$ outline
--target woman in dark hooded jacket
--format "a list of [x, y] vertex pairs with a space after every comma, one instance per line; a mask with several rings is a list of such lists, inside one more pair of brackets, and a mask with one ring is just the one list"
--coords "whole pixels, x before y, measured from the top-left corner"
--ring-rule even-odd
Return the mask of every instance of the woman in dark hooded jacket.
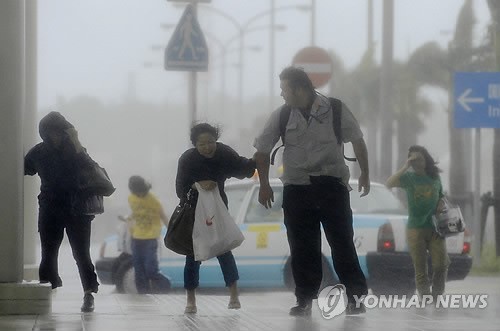
[[97, 293], [99, 285], [90, 253], [91, 220], [95, 217], [91, 215], [78, 215], [72, 209], [72, 198], [78, 192], [77, 183], [77, 173], [83, 167], [95, 163], [81, 146], [74, 126], [70, 123], [58, 112], [51, 112], [39, 122], [39, 133], [43, 141], [34, 146], [27, 154], [24, 159], [24, 167], [25, 175], [33, 175], [38, 174], [41, 180], [40, 192], [38, 196], [39, 206], [38, 227], [41, 243], [41, 260], [39, 270], [39, 278], [42, 283], [51, 283], [53, 289], [63, 285], [58, 270], [58, 254], [65, 230], [77, 265], [84, 292], [83, 304], [81, 308], [82, 312], [90, 312], [94, 310], [94, 299], [91, 293]]

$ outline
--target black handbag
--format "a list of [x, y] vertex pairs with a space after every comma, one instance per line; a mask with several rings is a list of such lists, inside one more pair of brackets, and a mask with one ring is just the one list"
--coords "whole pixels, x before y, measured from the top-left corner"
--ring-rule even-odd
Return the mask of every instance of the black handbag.
[[76, 192], [71, 197], [71, 211], [73, 215], [95, 215], [102, 214], [104, 210], [103, 196], [110, 196], [115, 190], [115, 189], [105, 169], [88, 157], [85, 163], [78, 169], [77, 176], [77, 181]]
[[189, 199], [181, 202], [176, 207], [171, 217], [167, 228], [167, 232], [164, 238], [164, 243], [167, 248], [179, 254], [183, 255], [194, 256], [192, 235], [195, 216], [195, 206]]
[[71, 211], [73, 215], [94, 215], [103, 214], [104, 210], [103, 196], [99, 195], [92, 195], [81, 193], [75, 193], [71, 198]]
[[81, 169], [78, 174], [78, 181], [77, 186], [80, 191], [86, 192], [94, 195], [103, 196], [109, 196], [116, 190], [112, 183], [105, 169], [98, 164], [94, 162], [86, 166]]

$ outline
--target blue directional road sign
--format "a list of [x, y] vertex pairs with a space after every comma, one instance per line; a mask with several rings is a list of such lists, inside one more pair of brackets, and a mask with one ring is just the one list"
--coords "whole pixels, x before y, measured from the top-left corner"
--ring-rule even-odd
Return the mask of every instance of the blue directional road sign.
[[500, 72], [457, 72], [454, 76], [454, 124], [455, 128], [500, 128]]
[[164, 65], [166, 70], [193, 71], [208, 71], [208, 48], [203, 33], [197, 20], [195, 8], [192, 4], [188, 4], [165, 50], [165, 54]]

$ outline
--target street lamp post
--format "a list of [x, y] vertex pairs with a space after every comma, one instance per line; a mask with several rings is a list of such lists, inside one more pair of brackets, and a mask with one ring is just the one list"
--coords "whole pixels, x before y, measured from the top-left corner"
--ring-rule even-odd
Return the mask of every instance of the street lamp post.
[[[239, 37], [239, 34], [234, 37], [229, 39], [224, 43], [217, 38], [216, 36], [209, 32], [204, 33], [219, 46], [220, 50], [220, 55], [216, 55], [214, 59], [221, 58], [221, 71], [220, 75], [221, 83], [221, 92], [223, 97], [221, 103], [221, 112], [224, 113], [225, 103], [224, 98], [226, 94], [225, 74], [226, 60], [226, 55], [232, 51], [238, 51], [240, 55], [242, 53], [241, 49], [237, 48], [229, 49], [230, 44]], [[246, 47], [247, 50], [254, 51], [259, 51], [262, 49], [258, 46], [252, 46], [250, 47]], [[240, 67], [243, 67], [241, 62], [237, 65]], [[254, 29], [246, 31], [249, 32], [257, 29]], [[241, 70], [239, 80], [243, 77], [241, 76]], [[239, 81], [239, 85], [241, 85], [241, 81]]]
[[270, 27], [271, 32], [270, 49], [270, 74], [270, 103], [272, 108], [272, 101], [274, 97], [274, 86], [273, 82], [274, 78], [274, 52], [275, 48], [274, 31], [276, 25], [274, 23], [274, 15], [276, 11], [293, 10], [310, 10], [311, 7], [304, 5], [291, 5], [274, 8], [274, 0], [272, 0], [272, 5], [271, 10], [267, 10], [259, 13], [248, 19], [245, 23], [241, 24], [233, 17], [223, 11], [211, 6], [199, 6], [199, 9], [205, 9], [213, 12], [225, 18], [235, 26], [238, 32], [237, 36], [238, 36], [240, 44], [239, 47], [240, 51], [239, 56], [239, 64], [238, 97], [240, 109], [242, 108], [243, 102], [243, 90], [244, 44], [244, 39], [245, 33], [249, 32], [248, 27], [254, 22], [259, 19], [268, 15], [272, 15]]
[[[276, 12], [280, 11], [289, 10], [299, 10], [303, 11], [307, 10], [311, 10], [311, 7], [304, 5], [294, 5], [278, 7], [275, 7], [275, 0], [271, 0], [271, 7], [270, 9], [257, 14], [252, 17], [243, 25], [247, 27], [252, 23], [258, 19], [266, 16], [270, 14], [270, 22], [271, 26], [275, 26], [275, 16]], [[270, 109], [273, 109], [274, 91], [274, 75], [275, 67], [274, 69], [275, 47], [275, 37], [274, 32], [275, 32], [272, 28], [270, 31], [270, 46], [269, 69], [269, 105]]]
[[[189, 82], [188, 80], [188, 97], [189, 119], [188, 117], [189, 129], [190, 129], [192, 125], [197, 119], [197, 71], [188, 71]], [[193, 11], [193, 15], [196, 21], [198, 9], [198, 2], [207, 2], [211, 0], [168, 0], [166, 1], [179, 2], [188, 2], [192, 5]], [[182, 6], [185, 7], [185, 5]]]
[[[274, 74], [275, 70], [274, 66], [275, 52], [275, 37], [274, 30], [270, 29], [270, 47], [269, 70], [269, 110], [273, 110], [274, 90]], [[271, 0], [270, 21], [272, 27], [275, 23], [275, 0]]]
[[[284, 31], [287, 27], [279, 24], [275, 24], [270, 27], [269, 25], [260, 26], [249, 28], [247, 24], [239, 33], [228, 40], [227, 45], [229, 45], [233, 40], [240, 39], [240, 45], [245, 46], [244, 38], [246, 34], [250, 32], [269, 28], [270, 32], [271, 30], [274, 37], [274, 31]], [[244, 49], [239, 48], [239, 64], [238, 87], [239, 105], [241, 110], [243, 102], [242, 103], [243, 96], [243, 83], [244, 53]], [[274, 41], [271, 41], [271, 51], [270, 53], [271, 59], [274, 59]], [[270, 61], [271, 82], [272, 82], [272, 74], [274, 71], [274, 60]], [[272, 92], [273, 85], [271, 83], [271, 90]], [[270, 94], [272, 99], [273, 93]]]
[[[229, 46], [236, 40], [241, 39], [240, 31], [239, 33], [228, 39], [225, 43], [221, 41], [213, 34], [208, 31], [203, 32], [212, 40], [218, 45], [221, 50], [220, 56], [215, 56], [221, 58], [223, 65], [221, 71], [221, 89], [223, 97], [226, 91], [225, 84], [225, 70], [226, 56], [229, 52]], [[244, 58], [240, 55], [244, 53], [240, 47], [231, 49], [239, 52], [239, 61], [238, 67], [239, 69], [238, 86], [243, 86], [243, 73], [241, 69], [244, 66], [242, 62]], [[260, 30], [267, 29], [270, 27], [267, 25], [248, 28], [244, 31], [244, 34]], [[151, 46], [152, 51], [161, 51], [166, 47], [161, 45], [156, 44]], [[284, 25], [276, 24], [272, 30], [280, 31], [284, 31], [287, 27]], [[246, 50], [255, 51], [260, 51], [262, 47], [256, 46], [251, 46], [249, 47], [245, 47]], [[153, 67], [156, 65], [150, 61], [145, 61], [143, 64], [144, 67]], [[169, 29], [175, 25], [166, 23], [161, 25], [163, 29]], [[224, 108], [224, 101], [222, 104], [222, 108]]]
[[[200, 6], [199, 9], [202, 8], [213, 12], [223, 17], [229, 21], [235, 26], [238, 31], [238, 34], [240, 38], [240, 46], [239, 44], [240, 53], [239, 57], [240, 59], [240, 63], [242, 63], [243, 57], [242, 53], [244, 48], [244, 43], [243, 39], [244, 31], [241, 24], [233, 17], [222, 11], [216, 8], [209, 6]], [[238, 96], [240, 107], [241, 109], [242, 101], [242, 93], [243, 89], [242, 86], [238, 86]], [[242, 75], [242, 69], [240, 69], [240, 75]]]
[[384, 0], [383, 5], [382, 50], [381, 76], [380, 93], [381, 130], [381, 137], [380, 144], [381, 156], [379, 170], [379, 178], [388, 178], [392, 173], [392, 162], [393, 158], [392, 143], [392, 120], [390, 115], [392, 111], [392, 95], [391, 91], [392, 81], [393, 43], [394, 11], [394, 0]]
[[316, 0], [311, 0], [311, 29], [310, 34], [311, 32], [310, 39], [311, 46], [315, 46], [316, 24]]

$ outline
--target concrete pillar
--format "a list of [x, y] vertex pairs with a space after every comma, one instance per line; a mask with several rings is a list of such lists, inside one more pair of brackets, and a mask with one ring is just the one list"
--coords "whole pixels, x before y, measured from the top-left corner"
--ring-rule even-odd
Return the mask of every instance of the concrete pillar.
[[[25, 106], [23, 116], [23, 137], [24, 155], [37, 141], [37, 39], [37, 0], [26, 0], [25, 7], [26, 19], [25, 32], [26, 37], [25, 46], [25, 60], [26, 64], [25, 75]], [[38, 206], [37, 197], [41, 180], [36, 176], [26, 176], [24, 180], [24, 280], [38, 280], [37, 248], [39, 244], [37, 229], [37, 222]]]
[[0, 155], [2, 155], [2, 171], [0, 171], [0, 182], [2, 186], [0, 193], [0, 239], [3, 248], [0, 252], [0, 263], [10, 268], [0, 268], [0, 282], [18, 282], [22, 280], [23, 270], [23, 162], [22, 129], [24, 58], [24, 6], [22, 1], [9, 0], [0, 2], [0, 62], [3, 66], [0, 66]]
[[381, 81], [380, 88], [380, 112], [381, 116], [380, 147], [381, 154], [380, 157], [379, 178], [389, 178], [393, 173], [393, 122], [392, 118], [393, 110], [392, 94], [393, 72], [392, 68], [393, 64], [393, 49], [394, 27], [394, 0], [383, 0], [383, 24], [382, 30], [383, 35], [382, 46]]
[[24, 104], [24, 39], [25, 9], [23, 0], [2, 0], [0, 4], [0, 152], [2, 158], [0, 177], [1, 188], [0, 193], [0, 240], [2, 246], [0, 253], [0, 264], [5, 267], [0, 268], [0, 314], [32, 314], [47, 313], [50, 309], [50, 286], [35, 284], [23, 283], [23, 185], [23, 152], [22, 123]]

